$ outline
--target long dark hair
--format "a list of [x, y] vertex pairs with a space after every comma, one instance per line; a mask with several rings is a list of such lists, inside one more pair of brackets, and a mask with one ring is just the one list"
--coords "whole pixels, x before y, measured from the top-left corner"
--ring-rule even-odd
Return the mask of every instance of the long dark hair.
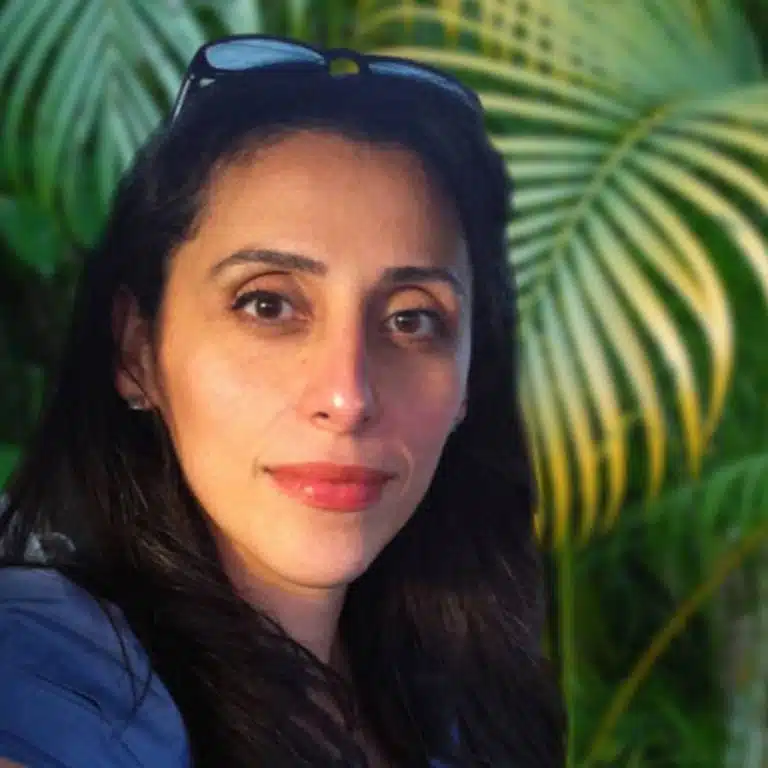
[[[428, 755], [458, 766], [557, 768], [563, 764], [563, 724], [559, 703], [539, 652], [543, 605], [532, 523], [534, 496], [531, 467], [516, 396], [515, 301], [504, 236], [511, 192], [503, 161], [490, 144], [481, 119], [448, 95], [419, 83], [382, 78], [278, 73], [229, 79], [201, 91], [172, 126], [164, 126], [143, 149], [120, 184], [103, 238], [84, 263], [68, 344], [37, 435], [8, 490], [8, 506], [0, 528], [4, 564], [27, 562], [32, 539], [47, 551], [47, 566], [59, 569], [99, 599], [119, 605], [184, 717], [197, 767], [348, 765], [364, 763], [353, 734], [357, 716], [368, 724], [389, 759], [399, 766], [426, 766]], [[114, 389], [114, 373], [119, 354], [110, 322], [117, 292], [129, 290], [147, 319], [156, 322], [169, 264], [177, 247], [193, 232], [214, 171], [299, 128], [327, 130], [361, 141], [404, 147], [418, 154], [432, 179], [455, 202], [469, 245], [473, 276], [473, 344], [466, 420], [449, 439], [430, 489], [409, 523], [349, 590], [339, 626], [354, 683], [353, 695], [337, 675], [290, 639], [283, 630], [236, 595], [221, 566], [202, 511], [188, 488], [160, 418], [130, 411]], [[321, 703], [332, 698], [345, 722]]]

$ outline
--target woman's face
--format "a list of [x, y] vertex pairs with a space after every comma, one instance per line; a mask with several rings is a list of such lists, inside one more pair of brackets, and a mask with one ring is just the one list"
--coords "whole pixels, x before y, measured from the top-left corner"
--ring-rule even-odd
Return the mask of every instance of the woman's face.
[[[428, 488], [450, 430], [462, 418], [470, 357], [471, 275], [464, 239], [454, 211], [427, 178], [417, 157], [401, 149], [376, 147], [327, 133], [298, 131], [217, 173], [195, 233], [173, 257], [152, 362], [142, 367], [143, 387], [165, 420], [188, 483], [209, 516], [220, 541], [270, 583], [318, 588], [345, 586], [361, 574], [406, 523]], [[117, 384], [124, 393], [131, 386], [121, 373]]]

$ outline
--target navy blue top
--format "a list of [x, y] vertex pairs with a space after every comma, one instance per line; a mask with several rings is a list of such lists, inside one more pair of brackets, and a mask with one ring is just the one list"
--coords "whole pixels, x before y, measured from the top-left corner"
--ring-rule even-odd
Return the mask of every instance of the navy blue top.
[[[0, 756], [32, 768], [179, 768], [191, 766], [187, 736], [178, 708], [157, 675], [152, 675], [150, 687], [137, 710], [133, 684], [142, 685], [150, 669], [147, 655], [116, 606], [109, 606], [121, 638], [99, 604], [85, 591], [51, 569], [4, 568], [0, 570]], [[128, 655], [130, 671], [126, 668], [124, 652]], [[441, 762], [432, 760], [433, 768], [440, 768]]]
[[[138, 707], [118, 635], [102, 609], [89, 594], [54, 571], [41, 569], [0, 568], [0, 756], [32, 768], [176, 768], [191, 766], [187, 737], [181, 716], [166, 688], [155, 674], [151, 679], [151, 686]], [[131, 670], [140, 686], [149, 671], [147, 656], [118, 610], [113, 608], [113, 616], [121, 633]]]

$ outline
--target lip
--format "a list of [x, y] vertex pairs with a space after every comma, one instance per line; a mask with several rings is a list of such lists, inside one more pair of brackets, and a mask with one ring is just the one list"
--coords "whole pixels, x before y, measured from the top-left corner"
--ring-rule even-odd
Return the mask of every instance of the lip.
[[396, 476], [392, 473], [360, 465], [345, 465], [318, 462], [310, 463], [273, 466], [266, 468], [266, 472], [280, 491], [306, 505], [314, 508], [341, 511], [360, 511], [373, 505], [381, 499], [385, 484]]

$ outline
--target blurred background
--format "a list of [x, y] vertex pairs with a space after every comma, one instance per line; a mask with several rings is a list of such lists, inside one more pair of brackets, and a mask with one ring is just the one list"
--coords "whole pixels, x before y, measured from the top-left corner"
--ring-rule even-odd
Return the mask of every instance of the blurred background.
[[537, 518], [551, 604], [546, 643], [560, 676], [570, 716], [569, 767], [767, 768], [768, 764], [768, 40], [768, 0], [0, 0], [0, 487], [6, 480], [31, 432], [61, 344], [81, 255], [99, 233], [116, 181], [135, 151], [166, 113], [187, 62], [201, 42], [224, 34], [266, 32], [318, 43], [408, 56], [448, 69], [480, 91], [490, 128], [516, 182], [516, 214], [509, 226], [510, 256], [520, 288], [522, 395], [541, 491]]

